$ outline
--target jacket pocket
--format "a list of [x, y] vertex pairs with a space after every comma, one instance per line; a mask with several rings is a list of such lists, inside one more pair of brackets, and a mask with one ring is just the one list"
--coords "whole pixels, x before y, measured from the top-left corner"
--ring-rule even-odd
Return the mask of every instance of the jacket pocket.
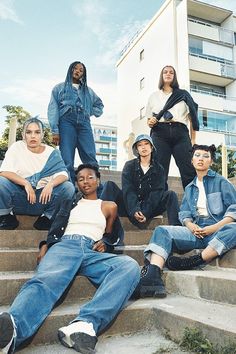
[[216, 192], [214, 193], [208, 194], [207, 197], [208, 202], [208, 206], [212, 214], [219, 214], [223, 213], [223, 203], [221, 195], [221, 192]]

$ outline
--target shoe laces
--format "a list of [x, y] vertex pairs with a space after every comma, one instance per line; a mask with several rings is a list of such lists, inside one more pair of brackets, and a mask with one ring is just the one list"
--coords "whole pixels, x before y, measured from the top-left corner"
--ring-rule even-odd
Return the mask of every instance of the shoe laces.
[[142, 267], [141, 272], [141, 276], [140, 274], [141, 278], [144, 278], [146, 275], [148, 271], [148, 267], [149, 269], [148, 265], [146, 265]]

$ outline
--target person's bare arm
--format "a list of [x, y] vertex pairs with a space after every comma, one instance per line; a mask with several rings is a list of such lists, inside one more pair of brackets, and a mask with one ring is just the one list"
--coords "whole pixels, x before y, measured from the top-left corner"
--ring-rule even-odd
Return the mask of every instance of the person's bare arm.
[[18, 185], [23, 186], [26, 192], [27, 196], [27, 200], [28, 200], [30, 204], [34, 204], [36, 201], [36, 196], [35, 192], [30, 183], [27, 179], [24, 178], [13, 172], [7, 171], [2, 171], [1, 173], [0, 171], [0, 175], [6, 178], [12, 182]]

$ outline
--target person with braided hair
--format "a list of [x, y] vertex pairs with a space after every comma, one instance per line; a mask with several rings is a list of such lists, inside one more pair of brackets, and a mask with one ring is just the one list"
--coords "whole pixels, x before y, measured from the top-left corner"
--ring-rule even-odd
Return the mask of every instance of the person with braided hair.
[[56, 85], [52, 91], [50, 102], [48, 108], [48, 118], [52, 133], [54, 144], [59, 146], [62, 157], [71, 176], [72, 182], [75, 182], [74, 160], [76, 148], [77, 149], [82, 163], [88, 163], [97, 166], [95, 144], [89, 117], [94, 116], [98, 117], [102, 115], [104, 106], [101, 100], [91, 88], [87, 86], [87, 73], [85, 65], [78, 61], [74, 61], [69, 67], [65, 81]]
[[[139, 284], [135, 292], [134, 297], [165, 297], [166, 293], [163, 281], [161, 277], [161, 271], [165, 264], [170, 270], [190, 270], [205, 265], [210, 262], [215, 258], [222, 255], [231, 249], [236, 246], [236, 189], [227, 179], [210, 169], [214, 159], [216, 150], [215, 146], [199, 145], [194, 144], [192, 152], [192, 163], [197, 175], [192, 182], [186, 187], [182, 203], [179, 214], [179, 219], [183, 226], [158, 226], [154, 231], [147, 247], [144, 252], [145, 259], [147, 264], [142, 270], [141, 279]], [[204, 249], [198, 254], [186, 257], [171, 255], [172, 252], [187, 252], [195, 249]]]

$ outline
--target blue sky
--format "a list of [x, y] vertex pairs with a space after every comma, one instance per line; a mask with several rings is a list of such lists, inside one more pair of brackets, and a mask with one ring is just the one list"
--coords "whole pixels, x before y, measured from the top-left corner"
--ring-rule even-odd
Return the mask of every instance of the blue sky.
[[[103, 100], [105, 104], [104, 118], [95, 121], [114, 125], [116, 112], [116, 70], [115, 65], [120, 52], [132, 36], [150, 20], [164, 2], [164, 0], [47, 0], [0, 0], [0, 41], [1, 45], [0, 90], [0, 133], [4, 127], [5, 111], [1, 109], [2, 105], [19, 105], [34, 115], [46, 116], [47, 105], [50, 98], [51, 89], [55, 84], [64, 80], [69, 64], [76, 60], [80, 60], [86, 65], [88, 73], [88, 83], [99, 95]], [[224, 6], [230, 9], [235, 7], [235, 0], [223, 0]], [[220, 0], [207, 0], [207, 2], [220, 6], [223, 2]]]

